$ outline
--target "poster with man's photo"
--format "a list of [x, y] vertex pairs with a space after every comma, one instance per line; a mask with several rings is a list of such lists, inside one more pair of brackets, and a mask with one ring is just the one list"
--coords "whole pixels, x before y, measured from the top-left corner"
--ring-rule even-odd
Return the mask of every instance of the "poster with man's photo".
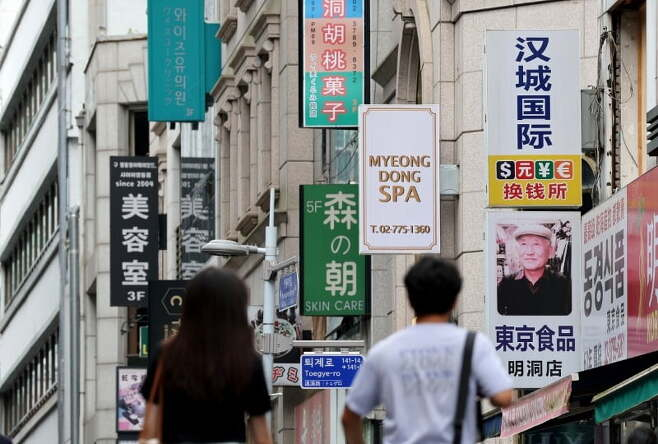
[[489, 211], [487, 215], [486, 263], [488, 332], [505, 367], [513, 379], [515, 388], [540, 388], [579, 370], [580, 358], [579, 334], [580, 330], [581, 228], [580, 212], [516, 211]]

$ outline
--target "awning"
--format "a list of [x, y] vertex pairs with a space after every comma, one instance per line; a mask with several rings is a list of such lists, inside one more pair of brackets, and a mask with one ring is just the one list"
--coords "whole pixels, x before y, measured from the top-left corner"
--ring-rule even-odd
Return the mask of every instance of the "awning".
[[595, 405], [595, 419], [596, 423], [601, 423], [653, 398], [658, 396], [658, 363], [637, 374], [625, 380], [605, 391], [594, 396], [592, 401]]
[[530, 429], [538, 425], [560, 416], [569, 411], [569, 402], [572, 390], [572, 376], [567, 376], [547, 386], [521, 398], [508, 407], [502, 409], [501, 437], [509, 437]]

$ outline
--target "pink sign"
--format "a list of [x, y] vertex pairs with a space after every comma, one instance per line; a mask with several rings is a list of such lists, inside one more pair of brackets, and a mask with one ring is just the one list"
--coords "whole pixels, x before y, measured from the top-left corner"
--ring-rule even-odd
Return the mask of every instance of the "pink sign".
[[658, 350], [658, 196], [656, 192], [658, 185], [658, 168], [654, 168], [629, 184], [627, 192], [628, 198], [628, 308], [628, 358]]
[[572, 381], [571, 376], [567, 376], [546, 387], [521, 398], [510, 407], [504, 408], [502, 410], [501, 438], [515, 435], [559, 416], [567, 412], [572, 388]]
[[330, 431], [331, 390], [324, 390], [317, 393], [296, 407], [295, 408], [295, 444], [310, 444], [327, 443], [331, 442]]

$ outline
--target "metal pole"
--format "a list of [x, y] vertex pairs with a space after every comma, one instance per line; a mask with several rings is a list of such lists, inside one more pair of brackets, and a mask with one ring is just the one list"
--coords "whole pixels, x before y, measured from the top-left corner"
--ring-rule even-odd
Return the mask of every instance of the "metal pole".
[[67, 129], [67, 75], [68, 65], [67, 40], [68, 0], [56, 0], [57, 18], [57, 41], [56, 46], [57, 68], [57, 97], [58, 119], [58, 132], [57, 136], [58, 150], [57, 160], [58, 176], [59, 259], [60, 273], [59, 335], [58, 354], [58, 383], [57, 387], [58, 407], [58, 431], [59, 443], [65, 443], [67, 406], [66, 399], [70, 389], [67, 385], [66, 369], [68, 365], [67, 355], [70, 351], [67, 328], [69, 301], [66, 290], [67, 286], [67, 244], [68, 188], [68, 152]]
[[80, 382], [80, 321], [79, 266], [79, 208], [76, 207], [71, 210], [69, 223], [70, 229], [70, 272], [71, 318], [71, 347], [70, 351], [71, 361], [71, 379], [69, 392], [71, 396], [71, 443], [76, 444], [81, 442], [79, 438], [80, 432], [79, 424], [80, 416], [80, 392], [79, 388]]
[[[263, 305], [263, 333], [265, 340], [271, 339], [274, 332], [274, 317], [275, 313], [274, 298], [274, 279], [270, 279], [271, 276], [266, 276], [264, 280]], [[277, 254], [277, 228], [274, 221], [274, 211], [275, 191], [273, 187], [270, 190], [270, 203], [269, 224], [266, 228], [265, 243], [265, 260], [270, 266], [276, 264]], [[272, 382], [273, 354], [270, 346], [266, 346], [263, 356], [263, 364], [266, 381], [269, 393], [272, 393]]]

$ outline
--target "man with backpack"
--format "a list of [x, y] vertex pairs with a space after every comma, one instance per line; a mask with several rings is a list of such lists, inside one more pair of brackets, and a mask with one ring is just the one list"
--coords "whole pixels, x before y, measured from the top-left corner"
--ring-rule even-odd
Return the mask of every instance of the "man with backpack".
[[496, 406], [505, 407], [512, 403], [511, 380], [497, 356], [493, 345], [486, 336], [469, 332], [449, 322], [450, 314], [455, 305], [462, 283], [461, 275], [452, 263], [426, 255], [410, 268], [404, 280], [410, 304], [416, 315], [415, 324], [386, 338], [373, 347], [356, 376], [347, 398], [342, 420], [348, 444], [362, 444], [362, 418], [378, 405], [383, 405], [386, 412], [384, 423], [384, 444], [474, 443], [478, 440], [476, 402], [478, 395], [488, 398]]

